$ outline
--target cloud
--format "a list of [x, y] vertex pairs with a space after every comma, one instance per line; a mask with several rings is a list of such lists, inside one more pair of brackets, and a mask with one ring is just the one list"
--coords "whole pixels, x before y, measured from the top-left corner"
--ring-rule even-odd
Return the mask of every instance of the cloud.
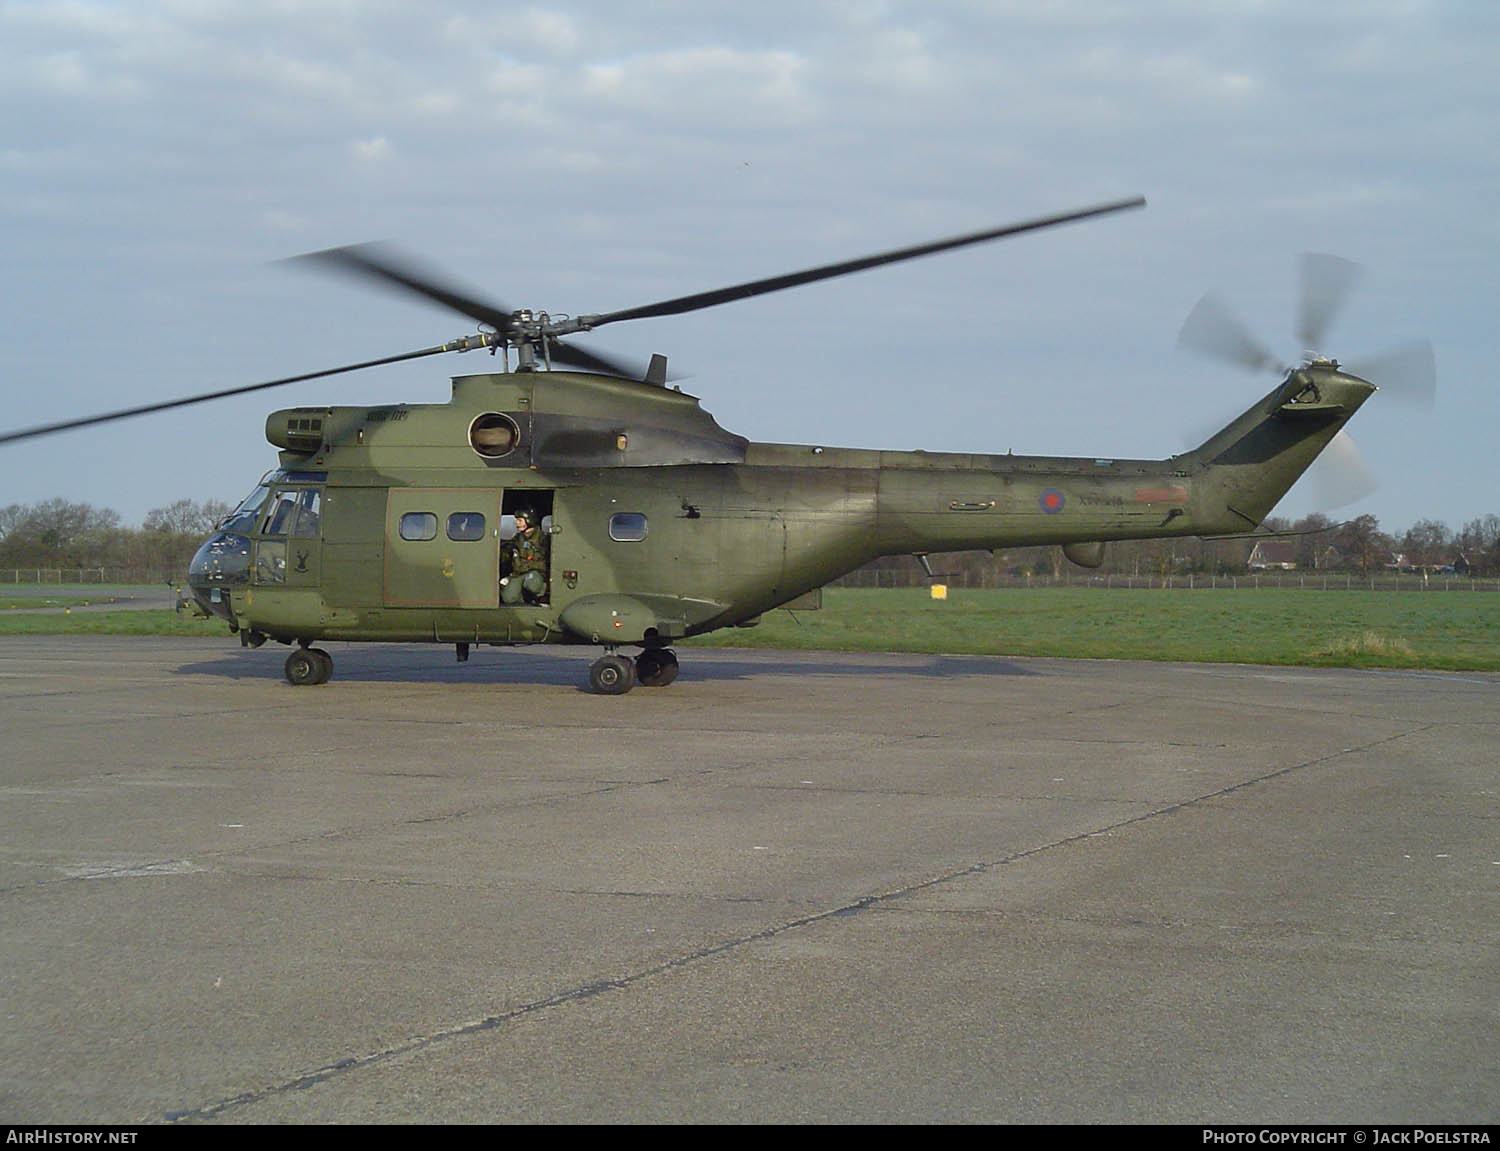
[[354, 156], [362, 162], [373, 163], [384, 161], [390, 157], [393, 150], [388, 140], [383, 135], [369, 139], [353, 141], [350, 147]]
[[[1137, 0], [811, 0], [723, 6], [668, 0], [636, 5], [579, 0], [501, 6], [452, 0], [424, 9], [392, 1], [172, 0], [150, 3], [0, 3], [0, 204], [12, 220], [0, 291], [31, 337], [0, 348], [0, 371], [36, 410], [120, 407], [122, 394], [275, 376], [322, 364], [333, 329], [344, 360], [433, 339], [431, 309], [261, 269], [275, 255], [367, 238], [396, 237], [511, 303], [601, 311], [1139, 191], [1153, 201], [1149, 211], [674, 320], [610, 328], [607, 349], [669, 352], [701, 374], [704, 397], [728, 427], [759, 437], [977, 450], [1000, 440], [1023, 450], [1174, 451], [1152, 399], [1191, 407], [1205, 372], [1185, 376], [1168, 354], [1179, 323], [1204, 287], [1237, 286], [1283, 330], [1289, 266], [1302, 247], [1339, 251], [1408, 278], [1389, 289], [1416, 335], [1436, 316], [1443, 370], [1482, 380], [1495, 355], [1486, 314], [1500, 242], [1490, 202], [1500, 179], [1500, 96], [1491, 62], [1500, 46], [1500, 14], [1466, 3]], [[247, 404], [230, 436], [216, 410], [186, 414], [170, 476], [149, 459], [111, 481], [103, 453], [80, 453], [77, 483], [154, 489], [121, 508], [128, 518], [181, 496], [231, 498], [267, 465], [254, 416], [275, 402]], [[429, 364], [289, 391], [285, 403], [428, 397], [445, 369]], [[19, 501], [63, 494], [40, 452], [19, 468], [0, 455], [0, 483]], [[1500, 416], [1484, 394], [1467, 397], [1473, 418], [1444, 428], [1446, 459], [1484, 458], [1477, 431]], [[110, 357], [110, 372], [81, 371], [68, 353], [80, 313]], [[1412, 466], [1409, 484], [1387, 483], [1387, 500], [1439, 491], [1442, 466]], [[180, 490], [181, 477], [223, 474], [231, 490]], [[190, 348], [164, 334], [189, 329], [216, 337]], [[1495, 483], [1447, 477], [1465, 497]], [[143, 423], [115, 441], [152, 439]]]
[[587, 65], [582, 69], [583, 95], [592, 102], [604, 102], [611, 115], [669, 115], [677, 124], [711, 120], [722, 125], [725, 117], [732, 117], [737, 127], [803, 123], [815, 114], [815, 97], [807, 82], [807, 61], [791, 50], [743, 51], [721, 45], [645, 54], [615, 62]]

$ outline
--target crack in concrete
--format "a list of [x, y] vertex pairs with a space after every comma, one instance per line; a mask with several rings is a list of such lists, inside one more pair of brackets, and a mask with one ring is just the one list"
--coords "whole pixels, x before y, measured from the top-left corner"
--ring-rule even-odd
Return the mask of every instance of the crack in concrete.
[[322, 1083], [350, 1071], [371, 1066], [445, 1042], [487, 1032], [539, 1012], [621, 990], [714, 957], [828, 920], [851, 917], [874, 907], [1047, 852], [1177, 812], [1430, 729], [1430, 724], [1266, 772], [1262, 775], [1100, 827], [1070, 835], [990, 861], [983, 861], [888, 891], [860, 897], [842, 905], [809, 914], [686, 953], [619, 977], [591, 981], [483, 1018], [457, 1023], [360, 1055], [346, 1057], [288, 1079], [193, 1108], [164, 1112], [167, 1122], [181, 1123], [218, 1118], [227, 1112]]

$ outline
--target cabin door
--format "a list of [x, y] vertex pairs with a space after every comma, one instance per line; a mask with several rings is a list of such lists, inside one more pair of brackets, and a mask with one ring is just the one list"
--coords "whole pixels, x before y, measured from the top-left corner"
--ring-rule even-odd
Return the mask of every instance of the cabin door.
[[386, 518], [384, 603], [392, 607], [496, 608], [499, 600], [500, 535], [500, 493], [494, 489], [426, 489], [407, 488], [390, 490]]

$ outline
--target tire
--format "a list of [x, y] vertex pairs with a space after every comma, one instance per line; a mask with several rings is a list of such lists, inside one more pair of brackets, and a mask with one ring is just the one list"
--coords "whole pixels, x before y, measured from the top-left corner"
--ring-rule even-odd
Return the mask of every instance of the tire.
[[325, 650], [309, 648], [308, 653], [315, 658], [319, 666], [317, 677], [313, 683], [320, 685], [327, 682], [331, 677], [333, 670], [333, 659]]
[[[300, 648], [293, 651], [287, 658], [284, 669], [285, 679], [294, 686], [307, 686], [322, 683], [323, 666], [322, 661], [309, 649]], [[331, 660], [329, 670], [331, 671]]]
[[589, 671], [589, 683], [591, 690], [597, 694], [620, 695], [627, 693], [636, 683], [635, 665], [630, 659], [617, 655], [611, 655], [600, 658], [592, 664]]
[[674, 652], [669, 649], [647, 649], [635, 661], [637, 681], [643, 686], [652, 687], [663, 687], [673, 682], [678, 674], [678, 661]]

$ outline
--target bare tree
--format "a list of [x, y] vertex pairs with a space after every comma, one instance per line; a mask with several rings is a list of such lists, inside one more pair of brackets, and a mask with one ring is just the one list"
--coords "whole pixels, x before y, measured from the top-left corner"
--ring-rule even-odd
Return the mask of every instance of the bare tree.
[[149, 532], [158, 532], [171, 535], [189, 534], [202, 537], [212, 531], [215, 525], [231, 508], [222, 501], [211, 500], [200, 503], [187, 498], [176, 501], [168, 506], [154, 509], [149, 512], [144, 522], [144, 529]]
[[1437, 520], [1425, 519], [1417, 522], [1402, 537], [1401, 546], [1409, 565], [1429, 570], [1452, 559], [1453, 537], [1446, 525]]
[[1380, 528], [1378, 519], [1372, 515], [1366, 514], [1344, 524], [1334, 538], [1334, 545], [1343, 556], [1343, 566], [1366, 573], [1378, 571], [1391, 561], [1394, 548], [1390, 539]]

